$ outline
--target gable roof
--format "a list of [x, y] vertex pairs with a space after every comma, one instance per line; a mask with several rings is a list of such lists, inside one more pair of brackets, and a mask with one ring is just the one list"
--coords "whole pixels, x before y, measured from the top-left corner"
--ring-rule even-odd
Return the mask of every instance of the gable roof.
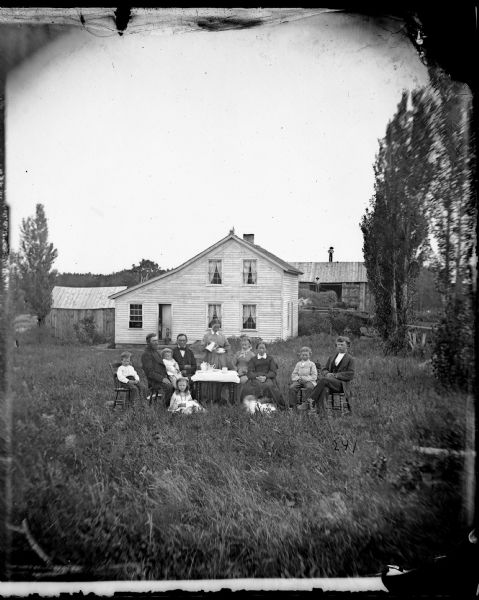
[[230, 240], [233, 240], [249, 248], [252, 248], [255, 252], [282, 269], [282, 270], [295, 275], [300, 275], [301, 271], [289, 263], [281, 259], [272, 253], [257, 245], [246, 241], [232, 233], [229, 234], [214, 244], [177, 267], [167, 272], [119, 292], [112, 294], [109, 298], [114, 299], [120, 296], [170, 276], [185, 268]]
[[115, 308], [115, 302], [109, 298], [112, 294], [120, 292], [126, 289], [126, 286], [100, 287], [71, 287], [55, 286], [52, 291], [52, 309], [92, 309]]
[[294, 274], [302, 275], [302, 271], [292, 264], [285, 261], [258, 245], [247, 241], [240, 238], [234, 235], [235, 238], [242, 243], [247, 245], [255, 249], [266, 258], [275, 263], [279, 265], [285, 271]]
[[292, 262], [290, 263], [303, 272], [298, 281], [316, 283], [316, 278], [318, 278], [318, 283], [350, 283], [367, 282], [367, 272], [363, 262]]

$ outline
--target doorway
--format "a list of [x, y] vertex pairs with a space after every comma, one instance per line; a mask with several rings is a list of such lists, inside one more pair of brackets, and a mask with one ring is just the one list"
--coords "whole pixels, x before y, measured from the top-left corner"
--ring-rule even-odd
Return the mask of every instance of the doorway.
[[172, 337], [172, 315], [171, 304], [159, 304], [158, 313], [158, 337], [160, 342], [169, 343]]

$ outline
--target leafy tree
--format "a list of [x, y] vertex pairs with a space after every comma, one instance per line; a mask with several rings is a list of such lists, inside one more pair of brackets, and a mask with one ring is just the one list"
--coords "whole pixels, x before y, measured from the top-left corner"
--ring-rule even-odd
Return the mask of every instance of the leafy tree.
[[387, 350], [395, 352], [405, 349], [407, 345], [407, 322], [411, 311], [414, 292], [414, 281], [425, 258], [429, 252], [427, 211], [433, 165], [431, 156], [432, 148], [432, 137], [429, 125], [428, 96], [424, 90], [409, 93], [404, 92], [393, 119], [388, 124], [385, 138], [381, 140], [374, 167], [375, 179], [375, 191], [369, 207], [362, 219], [360, 225], [363, 235], [363, 253], [369, 281], [376, 305], [376, 325], [386, 343]]
[[142, 259], [138, 265], [132, 265], [132, 271], [138, 274], [138, 279], [140, 283], [149, 279], [165, 271], [161, 270], [156, 262], [146, 259]]
[[414, 298], [415, 310], [422, 313], [426, 311], [431, 312], [433, 320], [437, 322], [438, 316], [443, 314], [443, 303], [441, 295], [436, 287], [435, 274], [429, 267], [424, 267], [420, 269], [419, 274], [415, 282], [416, 293]]
[[25, 297], [26, 302], [37, 317], [39, 325], [43, 325], [45, 318], [51, 309], [52, 297], [52, 289], [55, 281], [56, 271], [52, 270], [52, 266], [58, 254], [52, 243], [48, 243], [48, 227], [43, 205], [37, 203], [35, 216], [22, 220], [21, 230], [20, 247], [17, 257], [17, 263], [20, 280], [20, 285]]
[[434, 201], [431, 205], [433, 232], [438, 248], [433, 266], [437, 276], [438, 286], [445, 299], [446, 304], [462, 296], [464, 292], [463, 286], [472, 280], [469, 267], [475, 235], [473, 221], [475, 215], [472, 190], [473, 168], [473, 155], [470, 137], [471, 94], [464, 84], [452, 81], [444, 72], [431, 70], [435, 92], [432, 114], [435, 160], [435, 170], [432, 189]]
[[444, 300], [444, 315], [436, 331], [432, 363], [437, 378], [442, 384], [472, 390], [475, 376], [474, 355], [475, 256], [475, 225], [477, 221], [476, 200], [474, 189], [475, 148], [472, 132], [472, 95], [466, 85], [452, 80], [439, 68], [430, 68], [430, 75], [436, 93], [432, 118], [435, 146], [434, 202], [431, 206], [431, 218], [434, 236], [437, 242], [437, 250], [433, 264], [439, 290]]

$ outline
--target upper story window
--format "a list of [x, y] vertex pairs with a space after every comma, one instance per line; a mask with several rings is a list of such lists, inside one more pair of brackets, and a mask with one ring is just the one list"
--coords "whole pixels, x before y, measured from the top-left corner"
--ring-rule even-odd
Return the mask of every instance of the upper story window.
[[210, 284], [222, 284], [222, 260], [209, 260], [209, 280], [208, 278]]
[[257, 260], [243, 260], [243, 284], [257, 284]]
[[142, 328], [142, 304], [130, 304], [129, 321], [129, 328]]

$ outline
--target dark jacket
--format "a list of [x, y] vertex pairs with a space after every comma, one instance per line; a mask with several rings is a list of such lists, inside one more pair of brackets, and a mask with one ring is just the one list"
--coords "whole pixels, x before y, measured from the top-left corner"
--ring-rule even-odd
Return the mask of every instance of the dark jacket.
[[337, 367], [334, 362], [338, 353], [337, 351], [334, 355], [328, 358], [325, 369], [323, 369], [323, 376], [328, 372], [333, 374], [335, 378], [341, 381], [344, 393], [348, 397], [352, 396], [351, 384], [350, 383], [355, 374], [355, 369], [354, 358], [348, 353], [346, 353]]
[[334, 362], [338, 354], [337, 351], [334, 355], [329, 357], [326, 364], [325, 369], [322, 371], [325, 373], [329, 372], [334, 374], [337, 379], [343, 381], [350, 381], [354, 378], [355, 370], [354, 359], [350, 354], [346, 353], [343, 357], [338, 366], [336, 366]]
[[163, 383], [163, 379], [168, 377], [165, 365], [164, 366], [163, 360], [159, 352], [147, 346], [141, 357], [142, 367], [147, 379], [149, 387], [158, 387], [159, 384]]
[[[180, 370], [183, 376], [189, 377], [196, 373], [197, 369], [197, 364], [196, 359], [193, 353], [190, 348], [186, 347], [185, 350], [185, 355], [183, 358], [178, 346], [173, 349], [172, 358], [178, 363]], [[188, 369], [185, 369], [185, 365], [189, 365], [192, 366]]]
[[266, 378], [276, 380], [277, 366], [274, 360], [271, 356], [267, 355], [265, 360], [264, 358], [258, 359], [257, 354], [248, 362], [248, 374], [247, 372], [248, 379], [252, 380], [259, 376], [266, 376]]

